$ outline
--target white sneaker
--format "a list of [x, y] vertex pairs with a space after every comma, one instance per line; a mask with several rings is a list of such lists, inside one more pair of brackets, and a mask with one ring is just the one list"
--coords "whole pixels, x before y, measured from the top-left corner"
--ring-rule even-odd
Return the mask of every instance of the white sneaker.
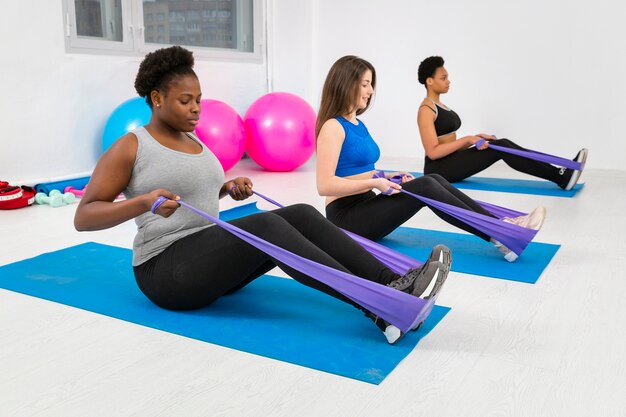
[[523, 227], [538, 230], [542, 227], [547, 212], [545, 207], [539, 206], [532, 211], [526, 215], [513, 218], [503, 218], [503, 221]]
[[387, 340], [389, 344], [394, 344], [404, 336], [404, 333], [397, 327], [389, 323], [383, 319], [373, 314], [368, 312], [366, 316], [371, 319], [374, 323], [383, 333]]
[[492, 238], [490, 241], [504, 256], [505, 260], [509, 262], [514, 262], [518, 257], [518, 255], [500, 242]]

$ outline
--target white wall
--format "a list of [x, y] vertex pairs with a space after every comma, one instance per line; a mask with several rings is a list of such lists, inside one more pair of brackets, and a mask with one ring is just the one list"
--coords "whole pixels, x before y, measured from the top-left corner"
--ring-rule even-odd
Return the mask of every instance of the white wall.
[[[423, 87], [416, 82], [416, 69], [421, 58], [438, 53], [446, 58], [453, 86], [443, 101], [459, 112], [464, 122], [461, 133], [489, 132], [516, 140], [528, 147], [568, 157], [583, 145], [592, 148], [588, 167], [622, 169], [626, 149], [621, 120], [626, 111], [626, 54], [623, 47], [626, 31], [621, 21], [625, 7], [619, 2], [550, 1], [502, 2], [496, 0], [419, 2], [412, 0], [383, 1], [379, 0], [268, 0], [272, 83], [274, 91], [287, 91], [301, 95], [317, 110], [323, 80], [332, 62], [346, 54], [357, 54], [371, 61], [377, 68], [379, 81], [375, 105], [363, 118], [387, 156], [423, 155], [415, 122], [416, 106], [424, 95]], [[134, 95], [133, 82], [141, 57], [67, 54], [64, 45], [61, 1], [37, 2], [2, 1], [0, 8], [0, 84], [3, 96], [0, 102], [0, 179], [20, 184], [90, 172], [100, 154], [100, 137], [107, 117], [118, 104]], [[251, 102], [266, 92], [266, 64], [199, 61], [196, 65], [205, 97], [225, 101], [243, 114]]]
[[311, 34], [314, 19], [312, 14], [316, 9], [310, 1], [268, 0], [268, 38], [270, 89], [274, 91], [281, 91], [296, 94], [305, 99], [317, 110], [319, 103], [311, 100], [316, 93], [316, 87], [313, 83], [313, 44], [315, 37]]
[[[0, 178], [20, 185], [71, 176], [91, 171], [100, 155], [101, 136], [107, 117], [115, 107], [125, 100], [136, 96], [133, 85], [135, 76], [142, 57], [125, 57], [106, 55], [69, 54], [65, 52], [61, 1], [48, 1], [28, 2], [3, 0], [0, 5], [0, 81], [2, 96], [0, 103]], [[242, 115], [251, 103], [266, 92], [266, 63], [209, 62], [197, 60], [195, 68], [201, 81], [204, 97], [221, 100], [231, 105]]]
[[589, 168], [623, 169], [626, 147], [621, 120], [626, 111], [626, 55], [623, 45], [626, 29], [622, 21], [626, 14], [623, 3], [606, 0], [593, 1], [533, 0], [522, 2], [504, 2], [497, 0], [464, 1], [366, 0], [314, 0], [308, 1], [273, 0], [275, 33], [282, 39], [276, 41], [273, 59], [274, 85], [295, 88], [317, 108], [325, 75], [335, 59], [347, 54], [356, 54], [369, 60], [377, 69], [378, 89], [374, 107], [362, 117], [387, 156], [423, 155], [416, 124], [416, 109], [426, 90], [416, 82], [417, 66], [422, 59], [431, 55], [443, 55], [452, 80], [451, 91], [441, 99], [459, 113], [463, 121], [462, 134], [485, 132], [512, 139], [527, 147], [572, 158], [579, 148], [585, 146], [590, 148]]

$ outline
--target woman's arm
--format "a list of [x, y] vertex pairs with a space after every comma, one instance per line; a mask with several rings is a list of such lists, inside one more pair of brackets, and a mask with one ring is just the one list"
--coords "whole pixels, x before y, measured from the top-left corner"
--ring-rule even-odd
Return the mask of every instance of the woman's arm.
[[433, 160], [439, 159], [459, 150], [466, 149], [474, 144], [481, 139], [479, 136], [466, 136], [447, 143], [440, 143], [437, 137], [434, 122], [436, 117], [433, 109], [426, 104], [419, 107], [417, 117], [417, 121], [421, 139], [426, 155]]
[[390, 187], [397, 189], [401, 188], [397, 185], [384, 178], [351, 179], [339, 177], [335, 175], [338, 161], [342, 146], [345, 139], [345, 133], [342, 127], [338, 121], [334, 119], [330, 119], [323, 124], [317, 139], [316, 183], [319, 195], [326, 196], [340, 197], [357, 194], [369, 191], [375, 188], [383, 192], [388, 191]]
[[[90, 231], [106, 229], [120, 224], [136, 217], [150, 210], [155, 200], [162, 195], [171, 200], [179, 199], [176, 195], [166, 190], [158, 189], [146, 194], [124, 201], [114, 202], [115, 198], [126, 188], [130, 180], [137, 149], [137, 140], [134, 134], [128, 133], [113, 144], [101, 157], [89, 181], [89, 185], [80, 201], [75, 214], [74, 221], [75, 228], [79, 231]], [[174, 201], [166, 201], [156, 212], [164, 217], [169, 217], [180, 206]]]

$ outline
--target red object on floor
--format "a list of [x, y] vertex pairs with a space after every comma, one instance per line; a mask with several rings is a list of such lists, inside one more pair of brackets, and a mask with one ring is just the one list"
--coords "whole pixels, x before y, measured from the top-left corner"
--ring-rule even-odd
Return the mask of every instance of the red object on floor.
[[22, 208], [34, 204], [36, 191], [31, 187], [25, 186], [11, 186], [7, 181], [0, 181], [0, 210], [6, 210]]

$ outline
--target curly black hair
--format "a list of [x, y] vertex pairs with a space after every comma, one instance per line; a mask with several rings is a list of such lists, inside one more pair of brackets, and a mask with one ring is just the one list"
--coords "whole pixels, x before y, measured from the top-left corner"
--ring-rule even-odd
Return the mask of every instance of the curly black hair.
[[418, 79], [419, 83], [425, 85], [427, 78], [434, 76], [437, 69], [444, 66], [444, 59], [440, 56], [432, 56], [423, 60], [420, 64], [418, 68]]
[[141, 63], [136, 77], [134, 85], [137, 92], [140, 97], [145, 97], [147, 103], [152, 109], [152, 101], [149, 93], [155, 90], [165, 93], [173, 79], [180, 76], [192, 75], [197, 76], [193, 70], [194, 60], [192, 52], [180, 46], [173, 46], [171, 47], [159, 49], [148, 54]]

